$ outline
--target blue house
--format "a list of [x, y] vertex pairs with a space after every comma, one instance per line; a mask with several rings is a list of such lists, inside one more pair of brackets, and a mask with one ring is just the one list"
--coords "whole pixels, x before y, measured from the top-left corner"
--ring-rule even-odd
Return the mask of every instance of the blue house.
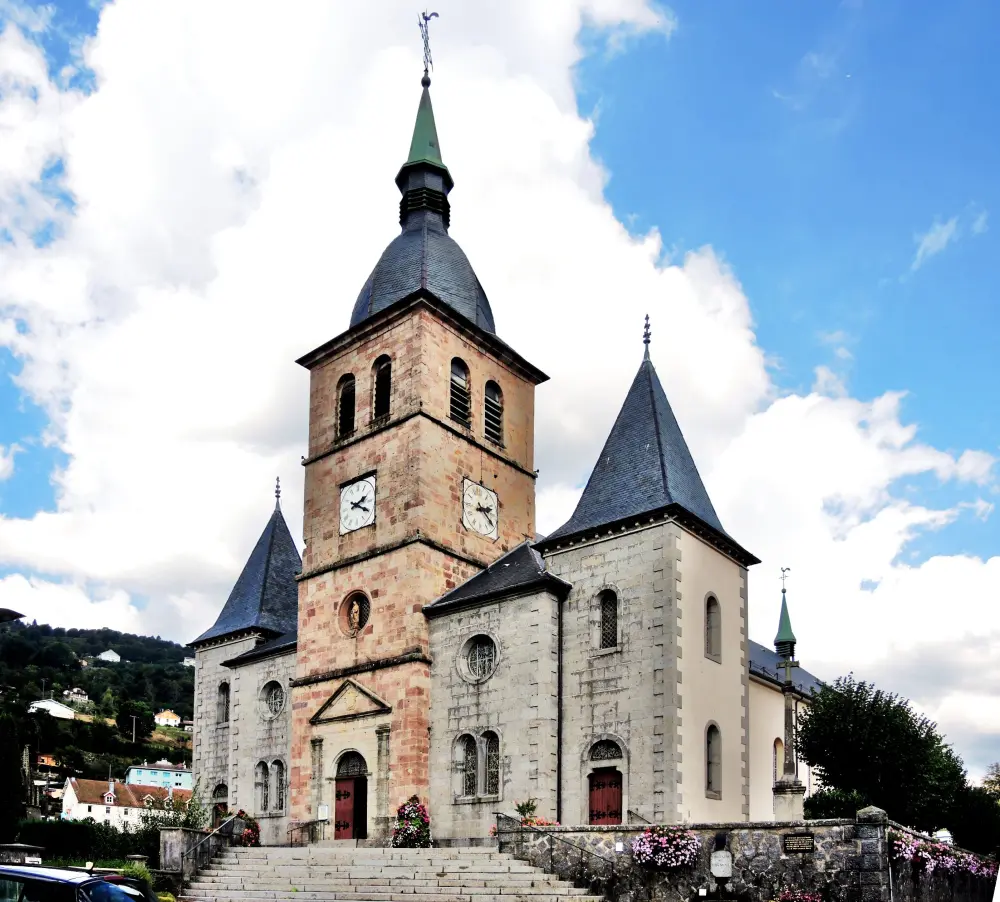
[[129, 784], [136, 784], [158, 786], [168, 788], [193, 789], [193, 775], [190, 769], [182, 765], [176, 766], [167, 761], [160, 761], [152, 764], [130, 765], [126, 771], [125, 782]]

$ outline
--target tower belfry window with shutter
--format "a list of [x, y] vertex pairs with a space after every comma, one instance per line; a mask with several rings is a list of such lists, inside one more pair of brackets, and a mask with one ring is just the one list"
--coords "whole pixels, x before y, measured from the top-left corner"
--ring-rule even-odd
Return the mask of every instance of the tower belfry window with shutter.
[[493, 381], [488, 381], [485, 388], [484, 415], [484, 427], [485, 437], [496, 444], [503, 445], [503, 397], [499, 385]]
[[451, 364], [450, 387], [450, 418], [468, 427], [471, 423], [471, 396], [469, 384], [469, 371], [462, 359], [454, 358]]
[[338, 389], [338, 407], [337, 438], [345, 438], [353, 434], [355, 427], [355, 379], [353, 375], [345, 375], [340, 381]]
[[392, 360], [387, 356], [383, 355], [376, 360], [373, 369], [373, 423], [383, 421], [389, 417], [391, 404], [391, 380]]

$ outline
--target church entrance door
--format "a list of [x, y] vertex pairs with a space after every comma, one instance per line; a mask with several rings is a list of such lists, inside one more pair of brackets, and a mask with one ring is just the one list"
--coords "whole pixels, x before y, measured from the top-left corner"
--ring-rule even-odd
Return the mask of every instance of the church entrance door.
[[622, 824], [622, 775], [616, 768], [602, 768], [594, 771], [589, 775], [589, 824]]
[[334, 839], [354, 839], [367, 837], [367, 766], [362, 756], [355, 752], [349, 752], [338, 763], [335, 784], [335, 801], [334, 812], [335, 824]]

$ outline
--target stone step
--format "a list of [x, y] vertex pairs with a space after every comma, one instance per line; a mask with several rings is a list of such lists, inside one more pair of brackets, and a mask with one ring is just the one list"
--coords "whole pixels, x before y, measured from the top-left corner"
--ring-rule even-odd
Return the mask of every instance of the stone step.
[[411, 902], [439, 895], [488, 896], [526, 893], [535, 894], [542, 892], [554, 896], [580, 895], [576, 888], [568, 884], [535, 883], [474, 886], [464, 884], [433, 886], [416, 886], [409, 884], [386, 883], [373, 886], [343, 881], [332, 881], [315, 878], [311, 879], [283, 879], [279, 877], [243, 879], [239, 878], [198, 878], [191, 881], [190, 886], [207, 889], [247, 889], [278, 890], [294, 887], [298, 889], [325, 890], [354, 895], [374, 894], [379, 895], [407, 895]]
[[296, 886], [300, 889], [316, 886], [322, 887], [359, 886], [394, 886], [405, 887], [407, 893], [413, 887], [464, 886], [476, 887], [505, 886], [563, 886], [559, 879], [549, 874], [508, 874], [501, 880], [485, 875], [474, 877], [462, 875], [434, 875], [405, 880], [390, 876], [362, 877], [352, 874], [340, 874], [333, 876], [292, 877], [281, 874], [262, 874], [255, 876], [234, 876], [230, 874], [199, 874], [190, 882], [208, 886], [245, 888], [250, 889], [271, 889], [284, 886]]
[[511, 862], [481, 863], [477, 862], [449, 862], [420, 866], [414, 864], [380, 865], [353, 865], [346, 863], [303, 862], [271, 863], [260, 861], [234, 863], [216, 860], [204, 871], [217, 871], [257, 873], [278, 870], [289, 873], [306, 873], [316, 871], [330, 874], [349, 873], [361, 876], [388, 876], [400, 878], [436, 876], [440, 874], [455, 875], [493, 875], [499, 878], [511, 874], [529, 875], [541, 872], [523, 863]]
[[[322, 890], [274, 890], [238, 888], [222, 889], [207, 887], [191, 886], [183, 891], [181, 898], [190, 902], [198, 900], [251, 899], [261, 900], [288, 899], [303, 901], [311, 899], [336, 900], [336, 902], [414, 902], [413, 894], [397, 893], [353, 893]], [[502, 894], [487, 895], [451, 894], [425, 895], [420, 897], [421, 902], [551, 902], [553, 895], [546, 893], [527, 893], [510, 891]], [[573, 895], [573, 902], [603, 902], [603, 897], [581, 894]]]

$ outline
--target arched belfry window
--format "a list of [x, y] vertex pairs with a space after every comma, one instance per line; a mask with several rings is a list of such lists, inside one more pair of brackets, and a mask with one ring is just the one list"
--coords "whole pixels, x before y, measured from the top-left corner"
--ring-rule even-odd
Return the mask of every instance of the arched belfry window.
[[373, 420], [378, 421], [389, 417], [391, 404], [391, 385], [392, 361], [386, 354], [376, 359], [373, 369]]
[[721, 799], [721, 767], [722, 763], [721, 744], [721, 734], [719, 728], [714, 724], [709, 724], [705, 735], [706, 795], [710, 798]]
[[218, 688], [217, 705], [217, 723], [228, 723], [230, 719], [230, 687], [228, 682], [222, 682]]
[[450, 380], [450, 418], [466, 426], [471, 424], [471, 399], [469, 371], [465, 363], [460, 358], [454, 358], [451, 363]]
[[354, 376], [349, 374], [342, 377], [338, 385], [337, 432], [337, 438], [341, 439], [351, 435], [355, 429], [355, 405], [356, 385]]
[[487, 381], [485, 388], [484, 415], [484, 427], [485, 437], [496, 444], [503, 445], [503, 396], [499, 385], [493, 381]]
[[709, 596], [705, 603], [705, 655], [714, 661], [721, 662], [722, 642], [721, 607], [719, 601], [713, 596]]
[[600, 649], [614, 648], [618, 646], [618, 598], [612, 590], [605, 590], [599, 595], [600, 607]]

